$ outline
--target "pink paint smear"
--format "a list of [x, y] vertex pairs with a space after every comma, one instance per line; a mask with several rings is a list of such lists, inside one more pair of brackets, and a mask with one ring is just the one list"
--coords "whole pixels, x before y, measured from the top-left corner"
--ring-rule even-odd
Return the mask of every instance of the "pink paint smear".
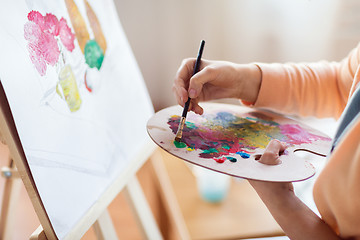
[[60, 53], [59, 47], [57, 39], [60, 39], [61, 43], [68, 51], [72, 52], [75, 47], [74, 42], [75, 38], [75, 34], [73, 34], [65, 19], [61, 17], [60, 22], [55, 15], [48, 13], [44, 16], [37, 11], [31, 11], [28, 15], [28, 22], [25, 23], [24, 28], [24, 36], [28, 43], [28, 48], [31, 60], [37, 70], [41, 76], [44, 76], [48, 65], [54, 66], [58, 61]]

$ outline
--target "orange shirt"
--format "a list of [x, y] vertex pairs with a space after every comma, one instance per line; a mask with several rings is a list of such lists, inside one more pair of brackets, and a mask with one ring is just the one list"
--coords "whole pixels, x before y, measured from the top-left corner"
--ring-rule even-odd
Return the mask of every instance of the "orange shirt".
[[[340, 62], [332, 62], [272, 64], [257, 64], [262, 72], [262, 81], [258, 98], [254, 105], [256, 107], [270, 108], [279, 112], [295, 114], [304, 116], [331, 117], [339, 118], [356, 87], [360, 79], [360, 44], [347, 57]], [[355, 122], [340, 140], [335, 149], [328, 158], [328, 162], [318, 177], [314, 187], [314, 199], [323, 220], [329, 225], [342, 237], [360, 236], [360, 118]]]

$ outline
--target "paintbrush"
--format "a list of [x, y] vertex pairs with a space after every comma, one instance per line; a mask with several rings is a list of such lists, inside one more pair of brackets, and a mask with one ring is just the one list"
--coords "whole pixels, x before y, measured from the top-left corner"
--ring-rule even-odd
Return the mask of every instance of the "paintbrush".
[[[189, 96], [188, 99], [184, 106], [183, 112], [180, 121], [176, 135], [175, 140], [176, 141], [181, 141], [182, 137], [183, 128], [185, 123], [186, 118], [190, 103], [191, 100]], [[202, 54], [204, 48], [205, 42], [206, 41], [202, 40], [200, 46], [197, 58], [195, 64], [193, 74], [192, 76], [196, 74], [199, 71]]]

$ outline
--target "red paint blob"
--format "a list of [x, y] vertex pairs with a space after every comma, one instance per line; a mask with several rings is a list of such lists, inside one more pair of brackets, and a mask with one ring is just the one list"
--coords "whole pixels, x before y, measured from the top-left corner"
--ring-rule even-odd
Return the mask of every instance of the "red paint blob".
[[214, 158], [215, 161], [219, 163], [224, 163], [227, 158], [225, 157], [221, 157], [223, 158]]

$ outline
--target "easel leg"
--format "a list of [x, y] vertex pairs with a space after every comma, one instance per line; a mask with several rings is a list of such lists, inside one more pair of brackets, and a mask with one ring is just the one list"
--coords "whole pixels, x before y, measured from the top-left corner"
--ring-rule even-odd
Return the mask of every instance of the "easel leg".
[[18, 175], [16, 176], [13, 175], [16, 169], [13, 165], [13, 161], [9, 158], [9, 168], [6, 168], [6, 170], [2, 171], [3, 175], [6, 179], [4, 186], [2, 205], [0, 219], [0, 239], [7, 240], [12, 238], [12, 233], [14, 229], [13, 226], [16, 208], [18, 204], [19, 196], [21, 190], [22, 182]]
[[159, 229], [146, 199], [139, 183], [135, 175], [128, 183], [124, 189], [125, 194], [128, 199], [128, 203], [132, 206], [134, 212], [137, 219], [138, 224], [141, 228], [143, 234], [146, 239], [159, 240], [163, 239]]
[[166, 158], [167, 153], [165, 153], [161, 150], [156, 150], [152, 157], [150, 159], [154, 171], [155, 179], [157, 182], [158, 187], [161, 197], [163, 206], [165, 210], [169, 216], [170, 225], [175, 239], [189, 240], [191, 238], [182, 214], [174, 191], [172, 185], [171, 187], [170, 179], [167, 172], [166, 168], [163, 162], [162, 158]]
[[116, 232], [114, 227], [110, 216], [108, 210], [105, 210], [95, 223], [93, 225], [94, 230], [98, 240], [113, 240], [118, 239], [117, 236]]

